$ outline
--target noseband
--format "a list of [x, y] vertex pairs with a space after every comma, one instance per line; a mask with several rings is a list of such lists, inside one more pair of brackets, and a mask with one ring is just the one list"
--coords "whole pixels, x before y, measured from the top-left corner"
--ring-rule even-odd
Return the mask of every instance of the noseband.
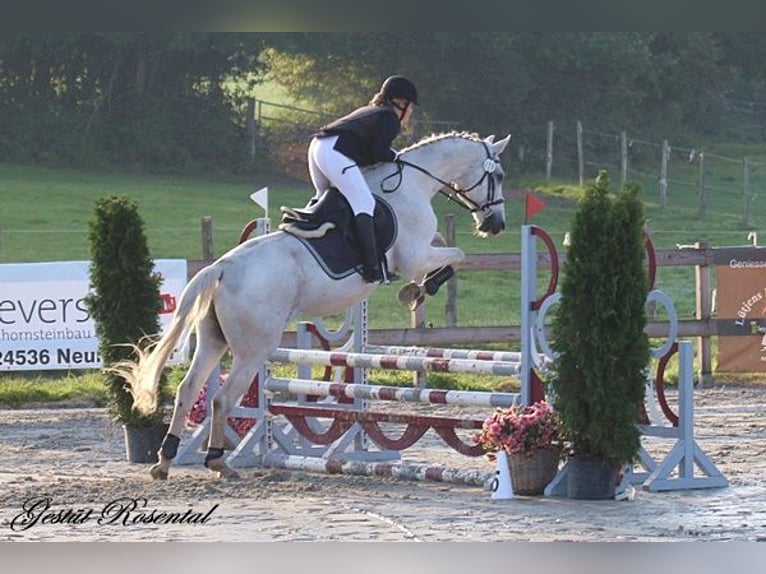
[[[495, 198], [496, 190], [496, 179], [493, 175], [499, 163], [498, 159], [493, 157], [486, 143], [482, 141], [486, 156], [483, 165], [483, 174], [477, 182], [468, 188], [461, 188], [454, 182], [447, 182], [419, 165], [400, 159], [395, 160], [397, 165], [397, 171], [384, 179], [381, 183], [381, 190], [385, 193], [391, 193], [397, 190], [402, 182], [402, 173], [405, 165], [421, 172], [443, 185], [439, 192], [450, 200], [454, 200], [459, 205], [470, 212], [487, 211], [493, 206], [504, 203], [504, 197]], [[487, 193], [485, 202], [480, 204], [471, 199], [467, 194], [482, 184], [487, 178]], [[398, 177], [397, 185], [392, 189], [384, 189], [384, 182], [393, 177]]]

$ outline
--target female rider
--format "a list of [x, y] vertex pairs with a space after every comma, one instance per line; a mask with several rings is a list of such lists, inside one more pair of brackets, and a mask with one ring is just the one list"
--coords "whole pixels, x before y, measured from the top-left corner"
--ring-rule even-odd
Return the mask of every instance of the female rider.
[[316, 191], [311, 203], [315, 202], [331, 186], [336, 187], [348, 202], [354, 215], [354, 228], [362, 255], [362, 276], [365, 282], [371, 283], [380, 282], [383, 277], [377, 250], [373, 219], [375, 201], [360, 169], [380, 162], [393, 162], [398, 154], [390, 146], [399, 133], [402, 125], [407, 123], [417, 102], [417, 89], [411, 81], [402, 76], [394, 75], [386, 79], [379, 90], [368, 104], [322, 127], [312, 138], [308, 151], [308, 161], [310, 176]]

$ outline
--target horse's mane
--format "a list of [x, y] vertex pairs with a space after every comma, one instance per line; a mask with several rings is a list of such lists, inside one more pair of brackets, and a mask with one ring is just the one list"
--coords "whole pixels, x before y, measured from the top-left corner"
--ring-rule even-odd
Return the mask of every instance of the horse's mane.
[[424, 137], [417, 142], [401, 150], [402, 153], [414, 150], [431, 144], [440, 141], [447, 139], [456, 138], [465, 139], [473, 141], [481, 141], [480, 137], [477, 133], [462, 131], [463, 132], [453, 131], [433, 134]]

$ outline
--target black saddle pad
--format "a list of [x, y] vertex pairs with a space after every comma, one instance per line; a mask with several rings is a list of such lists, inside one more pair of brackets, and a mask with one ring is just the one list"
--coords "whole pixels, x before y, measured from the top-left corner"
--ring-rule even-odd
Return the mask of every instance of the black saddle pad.
[[[357, 244], [353, 223], [353, 213], [344, 196], [336, 188], [330, 188], [322, 197], [319, 202], [310, 208], [298, 212], [309, 213], [313, 224], [328, 221], [334, 224], [334, 228], [326, 232], [321, 238], [306, 238], [293, 235], [299, 242], [303, 243], [325, 272], [333, 279], [342, 279], [360, 270], [362, 263], [361, 254]], [[376, 204], [374, 212], [374, 221], [378, 251], [381, 259], [394, 242], [397, 235], [397, 222], [391, 206], [381, 197], [375, 196]]]

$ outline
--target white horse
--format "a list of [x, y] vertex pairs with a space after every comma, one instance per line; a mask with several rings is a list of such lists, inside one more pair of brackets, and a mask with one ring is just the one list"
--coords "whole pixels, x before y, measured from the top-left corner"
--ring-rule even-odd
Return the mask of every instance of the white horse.
[[[146, 414], [157, 408], [157, 391], [162, 370], [181, 333], [195, 331], [197, 343], [189, 370], [178, 387], [172, 420], [159, 454], [159, 462], [149, 469], [153, 479], [166, 479], [172, 459], [175, 455], [186, 417], [207, 378], [227, 350], [232, 354], [232, 366], [226, 382], [212, 399], [211, 427], [205, 465], [220, 476], [236, 476], [224, 461], [224, 427], [229, 412], [250, 385], [256, 373], [279, 344], [287, 324], [295, 318], [325, 316], [340, 312], [368, 297], [376, 285], [365, 283], [357, 272], [338, 281], [330, 278], [301, 243], [285, 232], [276, 232], [243, 242], [193, 277], [182, 293], [174, 317], [150, 353], [140, 355], [137, 363], [125, 363], [121, 372], [132, 389], [135, 409]], [[503, 172], [497, 156], [506, 148], [511, 135], [495, 143], [493, 135], [483, 140], [474, 134], [450, 133], [429, 137], [401, 151], [398, 164], [381, 164], [365, 170], [365, 177], [375, 194], [396, 187], [396, 191], [384, 194], [398, 221], [398, 236], [386, 255], [389, 270], [413, 282], [422, 281], [426, 274], [443, 266], [460, 264], [465, 255], [460, 248], [431, 245], [437, 233], [437, 219], [430, 202], [439, 191], [452, 198], [472, 213], [479, 236], [496, 235], [505, 228], [502, 182]]]

